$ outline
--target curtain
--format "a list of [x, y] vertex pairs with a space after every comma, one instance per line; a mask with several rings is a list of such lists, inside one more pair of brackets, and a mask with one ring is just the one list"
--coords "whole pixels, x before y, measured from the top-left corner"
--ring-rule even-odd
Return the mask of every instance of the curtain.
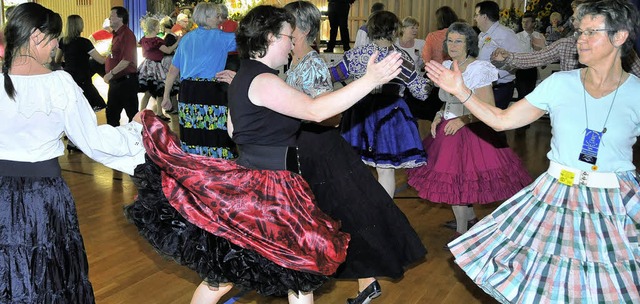
[[140, 19], [146, 14], [147, 10], [147, 0], [124, 0], [124, 7], [128, 10], [129, 14], [129, 18], [128, 27], [132, 30], [136, 37], [136, 41], [139, 41], [144, 35], [140, 23]]

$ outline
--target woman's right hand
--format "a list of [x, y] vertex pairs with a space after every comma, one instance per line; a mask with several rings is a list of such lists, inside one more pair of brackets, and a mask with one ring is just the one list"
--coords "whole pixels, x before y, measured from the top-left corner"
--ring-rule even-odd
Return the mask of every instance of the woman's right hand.
[[367, 66], [366, 74], [361, 78], [366, 78], [372, 83], [376, 85], [376, 86], [384, 84], [395, 78], [400, 72], [400, 67], [402, 63], [402, 60], [400, 52], [391, 52], [388, 56], [376, 63], [376, 59], [380, 56], [378, 51], [374, 51], [374, 53], [370, 57]]
[[436, 138], [436, 133], [437, 127], [442, 120], [442, 118], [440, 114], [437, 114], [434, 119], [432, 123], [430, 128], [431, 134], [434, 139]]

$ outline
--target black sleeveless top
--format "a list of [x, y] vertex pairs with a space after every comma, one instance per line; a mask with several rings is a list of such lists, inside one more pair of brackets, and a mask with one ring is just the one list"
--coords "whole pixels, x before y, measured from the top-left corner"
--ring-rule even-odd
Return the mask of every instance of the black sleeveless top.
[[[270, 68], [259, 61], [251, 60], [243, 60], [241, 67], [234, 78], [228, 89], [228, 104], [234, 129], [232, 138], [235, 143], [239, 145], [243, 145], [248, 144], [252, 145], [273, 146], [295, 146], [297, 132], [300, 128], [301, 120], [283, 115], [264, 107], [254, 105], [249, 99], [248, 94], [248, 90], [251, 83], [255, 77], [261, 74], [266, 73], [278, 74], [278, 71]], [[273, 92], [266, 91], [261, 94], [273, 94]]]

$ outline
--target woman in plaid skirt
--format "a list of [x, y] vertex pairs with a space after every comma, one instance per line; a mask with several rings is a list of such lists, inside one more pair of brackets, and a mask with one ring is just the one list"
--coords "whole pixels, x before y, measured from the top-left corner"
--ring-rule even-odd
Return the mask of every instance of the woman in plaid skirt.
[[640, 91], [640, 79], [623, 71], [621, 60], [633, 47], [639, 22], [637, 9], [626, 0], [589, 1], [579, 5], [577, 15], [580, 25], [576, 32], [579, 60], [586, 68], [555, 73], [545, 80], [530, 94], [507, 109], [502, 110], [484, 103], [465, 86], [456, 63], [452, 71], [434, 62], [427, 64], [428, 76], [444, 90], [456, 96], [472, 114], [496, 130], [514, 129], [529, 124], [548, 112], [551, 119], [552, 133], [549, 169], [530, 185], [511, 198], [462, 236], [449, 244], [456, 263], [482, 288], [502, 303], [640, 303], [640, 197], [637, 193], [640, 189], [632, 160], [632, 147], [640, 133], [640, 105], [637, 101]]

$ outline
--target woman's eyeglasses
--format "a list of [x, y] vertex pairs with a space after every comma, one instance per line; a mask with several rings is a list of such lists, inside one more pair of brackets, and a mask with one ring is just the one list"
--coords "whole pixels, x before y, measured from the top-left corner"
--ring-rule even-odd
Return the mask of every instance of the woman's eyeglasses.
[[587, 37], [591, 37], [595, 35], [595, 33], [600, 32], [615, 32], [615, 30], [607, 29], [588, 29], [586, 30], [576, 29], [573, 35], [576, 38], [578, 38], [584, 34]]

